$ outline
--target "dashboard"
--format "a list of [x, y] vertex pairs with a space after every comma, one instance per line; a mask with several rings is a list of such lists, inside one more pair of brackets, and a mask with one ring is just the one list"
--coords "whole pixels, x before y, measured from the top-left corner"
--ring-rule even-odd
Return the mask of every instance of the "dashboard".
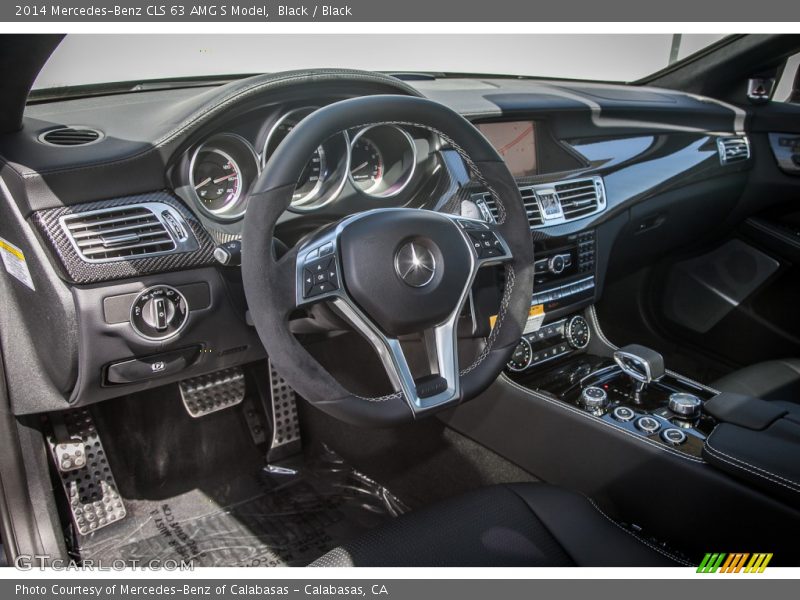
[[[536, 285], [531, 297], [546, 323], [558, 323], [601, 296], [605, 278], [615, 268], [631, 269], [707, 231], [735, 206], [752, 163], [742, 111], [712, 100], [663, 90], [622, 86], [484, 78], [401, 80], [375, 73], [321, 70], [289, 74], [264, 75], [207, 88], [159, 91], [29, 105], [22, 132], [0, 136], [3, 238], [17, 245], [29, 260], [33, 289], [12, 285], [11, 298], [25, 317], [0, 333], [15, 338], [21, 354], [47, 376], [33, 385], [11, 385], [14, 410], [21, 414], [85, 404], [263, 358], [263, 350], [249, 319], [236, 261], [222, 267], [219, 255], [235, 253], [240, 239], [249, 189], [291, 130], [312, 111], [341, 99], [372, 94], [421, 95], [448, 105], [473, 122], [506, 162], [515, 177], [526, 208], [536, 257]], [[385, 122], [336, 133], [316, 147], [296, 185], [291, 207], [280, 219], [276, 234], [286, 248], [301, 242], [308, 234], [351, 214], [378, 207], [409, 207], [446, 212], [491, 221], [499, 216], [490, 196], [447, 140], [414, 124]], [[470, 302], [471, 334], [488, 334], [502, 287], [499, 273], [477, 284]], [[69, 136], [99, 132], [90, 142], [68, 147], [48, 142], [48, 134], [67, 131]], [[300, 333], [319, 334], [329, 314], [298, 321]], [[168, 307], [169, 322], [159, 322], [159, 309]]]

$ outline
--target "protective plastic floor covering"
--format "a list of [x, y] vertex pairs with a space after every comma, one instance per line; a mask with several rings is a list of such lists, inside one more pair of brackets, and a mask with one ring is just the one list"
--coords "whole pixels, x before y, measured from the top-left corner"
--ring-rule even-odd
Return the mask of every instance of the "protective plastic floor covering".
[[303, 566], [337, 545], [407, 510], [403, 503], [380, 485], [349, 467], [334, 453], [325, 449], [321, 455], [303, 464], [295, 475], [259, 473], [237, 476], [232, 480], [201, 487], [164, 500], [125, 499], [129, 515], [124, 520], [85, 536], [77, 535], [74, 546], [81, 559], [108, 562], [119, 560], [142, 565], [154, 560], [192, 561], [195, 566]]

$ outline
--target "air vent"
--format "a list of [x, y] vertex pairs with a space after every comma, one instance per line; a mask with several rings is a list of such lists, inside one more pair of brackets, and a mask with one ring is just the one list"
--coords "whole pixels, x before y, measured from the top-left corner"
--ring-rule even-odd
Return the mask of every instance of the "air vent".
[[102, 140], [103, 134], [98, 130], [87, 127], [75, 126], [68, 127], [61, 127], [44, 132], [39, 137], [40, 141], [47, 144], [57, 146], [78, 146], [90, 144]]
[[720, 162], [723, 165], [737, 162], [744, 161], [750, 158], [750, 146], [748, 138], [744, 136], [717, 138], [717, 146], [719, 154]]
[[[531, 228], [540, 228], [572, 221], [598, 213], [605, 209], [606, 201], [603, 183], [601, 177], [592, 177], [583, 179], [571, 180], [532, 186], [521, 187], [520, 191]], [[476, 198], [478, 204], [482, 203], [491, 219], [496, 221], [499, 216], [495, 200], [487, 192]]]
[[109, 262], [142, 258], [197, 249], [197, 243], [180, 213], [165, 203], [148, 203], [84, 212], [61, 217], [61, 225], [80, 257], [87, 262]]

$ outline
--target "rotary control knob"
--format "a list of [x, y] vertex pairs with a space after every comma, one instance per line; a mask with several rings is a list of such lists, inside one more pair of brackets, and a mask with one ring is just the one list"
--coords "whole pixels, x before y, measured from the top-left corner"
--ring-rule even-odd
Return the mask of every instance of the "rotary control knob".
[[553, 255], [548, 261], [548, 269], [550, 273], [555, 274], [559, 274], [563, 272], [566, 266], [566, 261], [563, 255]]
[[679, 417], [688, 419], [699, 416], [703, 402], [695, 395], [688, 393], [677, 392], [670, 395], [669, 399], [668, 408]]
[[158, 285], [143, 290], [136, 298], [131, 306], [130, 322], [137, 334], [146, 339], [156, 341], [165, 340], [178, 334], [184, 327], [188, 318], [188, 307], [185, 297], [175, 288], [165, 285]]
[[583, 316], [577, 315], [570, 318], [565, 325], [564, 330], [565, 338], [572, 348], [577, 349], [584, 349], [589, 343], [591, 334], [588, 323]]
[[605, 408], [608, 405], [609, 401], [606, 391], [600, 387], [590, 386], [583, 389], [580, 398], [580, 404], [587, 410], [594, 412], [598, 412]]

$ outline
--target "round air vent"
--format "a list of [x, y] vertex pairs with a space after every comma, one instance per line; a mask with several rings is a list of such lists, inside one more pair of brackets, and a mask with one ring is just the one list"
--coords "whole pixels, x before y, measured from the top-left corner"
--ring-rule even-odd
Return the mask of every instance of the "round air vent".
[[98, 130], [89, 127], [77, 126], [66, 126], [48, 130], [39, 136], [39, 141], [46, 144], [57, 146], [78, 146], [90, 144], [99, 141], [103, 138], [103, 133]]

